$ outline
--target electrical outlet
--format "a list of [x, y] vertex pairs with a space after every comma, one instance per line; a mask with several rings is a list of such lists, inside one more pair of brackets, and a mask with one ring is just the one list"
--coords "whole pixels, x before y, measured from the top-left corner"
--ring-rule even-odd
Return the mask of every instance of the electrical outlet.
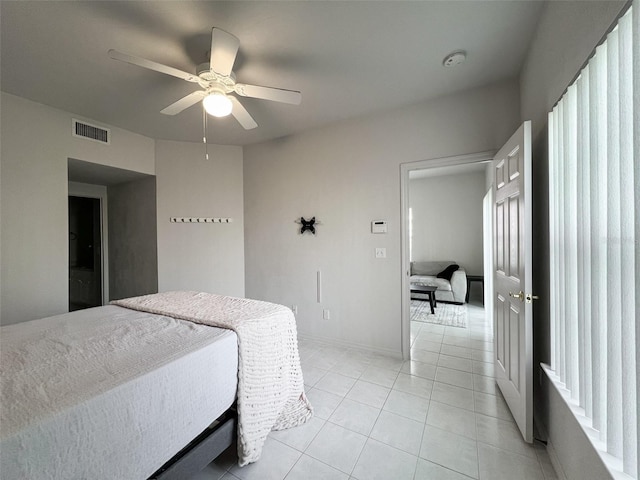
[[375, 258], [386, 258], [386, 248], [376, 248], [375, 251]]
[[328, 309], [324, 309], [323, 312], [323, 319], [326, 320], [330, 320], [330, 310]]
[[293, 305], [292, 304], [291, 309], [294, 315], [297, 315], [298, 311], [298, 309], [297, 305]]

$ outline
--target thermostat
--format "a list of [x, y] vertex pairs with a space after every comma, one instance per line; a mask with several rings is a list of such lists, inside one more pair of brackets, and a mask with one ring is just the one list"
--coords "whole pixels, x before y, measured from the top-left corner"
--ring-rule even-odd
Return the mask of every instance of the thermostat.
[[387, 233], [387, 222], [385, 221], [379, 220], [377, 221], [372, 221], [371, 224], [371, 232], [375, 234], [378, 234]]

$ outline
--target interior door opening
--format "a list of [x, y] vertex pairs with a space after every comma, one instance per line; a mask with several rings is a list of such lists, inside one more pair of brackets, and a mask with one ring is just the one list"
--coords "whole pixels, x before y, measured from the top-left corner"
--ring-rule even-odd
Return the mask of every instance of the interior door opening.
[[[531, 122], [526, 121], [495, 155], [484, 153], [401, 164], [401, 260], [402, 272], [401, 291], [402, 314], [401, 335], [403, 359], [411, 359], [411, 326], [410, 315], [411, 295], [409, 232], [409, 174], [412, 170], [461, 165], [477, 162], [491, 162], [491, 176], [492, 192], [484, 199], [485, 225], [484, 239], [488, 243], [490, 231], [492, 260], [487, 258], [487, 244], [484, 251], [485, 268], [484, 274], [490, 281], [484, 284], [486, 292], [485, 302], [490, 309], [493, 322], [484, 321], [493, 329], [491, 345], [493, 363], [488, 365], [490, 373], [482, 376], [493, 377], [492, 385], [497, 386], [526, 442], [531, 443], [533, 439], [533, 409], [532, 304], [531, 282], [532, 259], [531, 207]], [[487, 260], [492, 264], [491, 273], [487, 275], [489, 270]], [[492, 213], [488, 214], [490, 200]], [[486, 218], [492, 223], [487, 225]]]
[[103, 294], [102, 275], [102, 236], [101, 199], [95, 198], [68, 196], [69, 238], [69, 311], [73, 311], [102, 305]]
[[[454, 179], [460, 174], [465, 176], [476, 175], [482, 171], [482, 175], [486, 177], [486, 169], [495, 152], [480, 152], [480, 153], [401, 164], [401, 229], [402, 241], [401, 245], [402, 273], [402, 328], [401, 332], [403, 356], [406, 361], [410, 358], [412, 337], [411, 330], [411, 297], [410, 290], [411, 260], [424, 260], [420, 256], [438, 256], [435, 251], [426, 252], [424, 248], [422, 253], [416, 247], [411, 230], [412, 224], [412, 217], [416, 217], [416, 212], [410, 211], [410, 177], [416, 178], [423, 175], [415, 175], [416, 171], [423, 171], [427, 177], [433, 176], [452, 175]], [[471, 255], [474, 260], [469, 266], [475, 280], [480, 280], [484, 272], [484, 259], [478, 258], [483, 256], [483, 252], [470, 254], [470, 250], [466, 250], [465, 256]], [[478, 309], [482, 314], [480, 321], [483, 327], [485, 323], [482, 297], [477, 296], [482, 285], [487, 295], [487, 283], [466, 283], [472, 290], [471, 300], [477, 299]], [[482, 197], [486, 191], [486, 180], [480, 189], [478, 200], [478, 215], [482, 216]], [[434, 258], [428, 258], [428, 260], [452, 260], [456, 262], [468, 263], [468, 258]], [[460, 301], [454, 293], [453, 303], [466, 303], [464, 295]], [[438, 226], [430, 225], [426, 230], [429, 239], [428, 231], [437, 230]], [[481, 230], [477, 235], [477, 242], [481, 244], [483, 240]], [[460, 186], [451, 186], [452, 191], [460, 190]], [[474, 190], [479, 188], [473, 180]], [[456, 249], [451, 245], [447, 245], [447, 249]], [[456, 203], [462, 205], [467, 203], [461, 201]], [[461, 238], [467, 238], [462, 235], [457, 236]], [[433, 211], [439, 210], [434, 206]], [[416, 259], [411, 258], [415, 253]], [[452, 218], [452, 222], [457, 220]]]

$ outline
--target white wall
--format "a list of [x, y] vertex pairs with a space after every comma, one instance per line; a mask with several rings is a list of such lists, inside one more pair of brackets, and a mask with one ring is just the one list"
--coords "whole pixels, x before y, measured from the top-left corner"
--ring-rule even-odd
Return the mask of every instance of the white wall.
[[109, 186], [107, 190], [109, 207], [109, 242], [110, 300], [119, 299], [158, 292], [157, 219], [156, 177], [151, 176], [133, 181]]
[[[240, 297], [244, 296], [243, 166], [242, 147], [209, 145], [209, 160], [204, 159], [204, 148], [202, 144], [166, 141], [156, 141], [156, 152], [158, 255], [158, 291], [179, 290], [197, 290]], [[233, 217], [233, 224], [178, 224], [169, 222], [170, 217]]]
[[482, 203], [485, 192], [485, 173], [481, 171], [442, 176], [412, 179], [409, 183], [409, 201], [413, 219], [412, 238], [412, 261], [452, 260], [456, 262], [470, 274], [483, 275], [482, 227], [483, 223]]
[[[158, 280], [160, 290], [189, 288], [244, 297], [244, 261], [242, 147], [209, 146], [211, 161], [203, 161], [203, 145], [197, 144], [157, 141], [129, 132], [111, 126], [111, 145], [107, 146], [71, 136], [71, 119], [77, 116], [14, 96], [2, 92], [1, 127], [1, 175], [0, 196], [1, 212], [0, 323], [9, 324], [66, 312], [68, 308], [68, 185], [67, 160], [72, 158], [147, 174], [157, 174]], [[234, 217], [234, 223], [229, 225], [177, 225], [168, 223], [169, 216], [207, 216]], [[98, 121], [83, 119], [99, 125]]]
[[58, 110], [11, 95], [1, 93], [0, 154], [2, 172], [0, 190], [1, 217], [0, 290], [1, 305], [0, 324], [10, 324], [68, 311], [68, 206], [67, 193], [68, 189], [67, 160], [73, 158], [150, 174], [154, 174], [154, 140], [112, 127], [112, 140], [109, 146], [71, 136], [72, 114]]
[[[516, 84], [510, 82], [474, 90], [334, 125], [266, 143], [245, 147], [244, 157], [246, 296], [298, 306], [298, 330], [304, 335], [401, 355], [400, 163], [497, 149], [519, 125], [519, 92]], [[300, 235], [295, 219], [314, 216], [320, 221], [316, 236]], [[370, 234], [370, 221], [380, 219], [388, 221], [388, 235]], [[316, 273], [322, 271], [322, 304], [316, 302]], [[387, 259], [374, 259], [374, 247], [386, 247]], [[330, 320], [322, 320], [322, 309], [330, 309]]]
[[[543, 381], [548, 392], [548, 439], [555, 453], [555, 459], [559, 460], [560, 466], [556, 468], [562, 472], [560, 478], [571, 480], [595, 479], [600, 480], [614, 480], [610, 474], [598, 454], [594, 451], [586, 434], [578, 422], [570, 419], [574, 418], [571, 410], [566, 401], [554, 386], [550, 384], [548, 377], [544, 376]], [[632, 477], [625, 477], [629, 480]]]
[[[533, 247], [534, 265], [533, 277], [534, 293], [541, 297], [534, 305], [534, 378], [539, 380], [539, 363], [550, 361], [549, 299], [548, 163], [547, 115], [613, 22], [625, 3], [620, 1], [599, 1], [579, 2], [548, 2], [543, 12], [520, 77], [522, 120], [530, 119], [533, 123], [533, 224], [535, 239]], [[549, 432], [549, 439], [555, 447], [562, 469], [569, 480], [585, 478], [586, 472], [594, 478], [609, 478], [604, 472], [600, 458], [593, 450], [584, 435], [577, 434], [579, 426], [555, 391], [550, 391], [548, 382], [536, 381], [534, 385], [534, 417], [541, 430]]]
[[522, 120], [532, 120], [532, 135], [534, 139], [546, 128], [548, 113], [558, 100], [606, 32], [626, 2], [617, 0], [603, 1], [557, 1], [547, 2], [542, 13], [539, 23], [520, 76]]

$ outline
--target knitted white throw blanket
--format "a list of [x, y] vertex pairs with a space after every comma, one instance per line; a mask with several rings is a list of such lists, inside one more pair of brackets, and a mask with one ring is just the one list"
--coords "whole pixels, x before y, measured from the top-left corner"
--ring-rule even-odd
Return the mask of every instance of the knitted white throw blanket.
[[270, 431], [289, 428], [305, 423], [312, 415], [313, 410], [305, 395], [297, 344], [297, 334], [295, 320], [291, 311], [283, 306], [267, 302], [196, 292], [178, 292], [154, 294], [114, 301], [113, 304], [128, 308], [190, 321], [201, 324], [231, 329], [237, 334], [239, 355], [237, 404], [238, 408], [238, 454], [240, 467], [256, 461], [260, 458], [263, 445]]

